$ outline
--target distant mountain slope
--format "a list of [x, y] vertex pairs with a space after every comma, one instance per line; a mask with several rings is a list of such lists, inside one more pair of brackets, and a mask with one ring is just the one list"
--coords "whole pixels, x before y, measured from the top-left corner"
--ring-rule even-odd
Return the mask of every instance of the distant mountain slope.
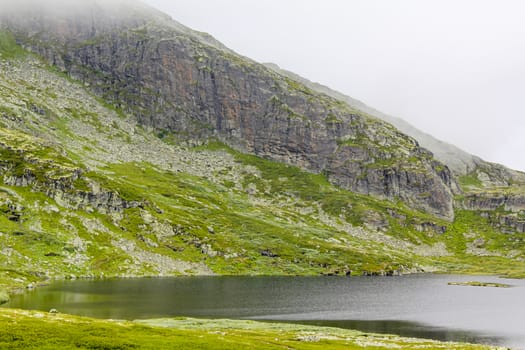
[[512, 170], [500, 165], [487, 162], [476, 156], [470, 154], [462, 150], [455, 146], [437, 139], [431, 135], [416, 128], [400, 118], [388, 115], [377, 110], [369, 106], [358, 100], [341, 93], [321, 84], [313, 82], [292, 72], [282, 69], [274, 63], [265, 63], [266, 66], [278, 73], [302, 83], [306, 86], [315, 91], [325, 94], [338, 100], [343, 101], [352, 107], [368, 114], [386, 121], [392, 124], [402, 132], [416, 139], [421, 146], [431, 151], [437, 159], [448, 166], [456, 176], [463, 176], [474, 172], [479, 168], [483, 168], [490, 175], [485, 180], [494, 184], [504, 185], [514, 181], [525, 182], [525, 177], [523, 173]]
[[436, 139], [430, 135], [414, 127], [402, 119], [388, 115], [368, 106], [359, 100], [350, 97], [321, 84], [313, 82], [294, 73], [283, 69], [276, 65], [271, 63], [265, 63], [266, 66], [279, 73], [301, 82], [310, 88], [314, 90], [345, 102], [351, 106], [368, 114], [386, 121], [390, 123], [404, 133], [412, 137], [418, 141], [420, 145], [432, 152], [436, 158], [448, 166], [456, 175], [464, 175], [474, 170], [476, 167], [477, 162], [481, 162], [481, 159], [467, 153], [454, 146]]
[[431, 151], [436, 158], [448, 166], [457, 179], [461, 189], [454, 189], [458, 193], [463, 192], [464, 196], [459, 196], [456, 202], [457, 207], [475, 211], [483, 211], [482, 215], [489, 218], [493, 225], [506, 232], [525, 232], [525, 173], [510, 169], [502, 165], [488, 162], [466, 152], [457, 147], [441, 141], [426, 133], [414, 127], [402, 119], [390, 116], [374, 109], [360, 101], [336, 91], [318, 83], [312, 82], [292, 72], [283, 69], [272, 63], [265, 63], [267, 67], [282, 75], [295, 80], [313, 90], [324, 94], [346, 103], [351, 107], [364, 112], [372, 116], [389, 122], [401, 131], [417, 140], [420, 145]]

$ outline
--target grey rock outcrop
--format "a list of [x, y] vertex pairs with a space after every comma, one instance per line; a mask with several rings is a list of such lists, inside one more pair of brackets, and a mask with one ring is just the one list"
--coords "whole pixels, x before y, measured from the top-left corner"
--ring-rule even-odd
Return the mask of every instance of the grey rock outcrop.
[[[101, 213], [108, 214], [122, 213], [124, 209], [144, 207], [144, 203], [140, 201], [129, 201], [121, 197], [118, 193], [97, 188], [93, 188], [89, 191], [77, 190], [74, 185], [74, 181], [80, 179], [82, 175], [82, 169], [71, 169], [70, 173], [66, 176], [54, 178], [51, 175], [55, 169], [53, 163], [43, 164], [35, 164], [42, 169], [49, 168], [49, 174], [43, 171], [37, 175], [30, 169], [26, 168], [21, 174], [14, 174], [11, 170], [13, 167], [8, 160], [4, 160], [2, 165], [0, 165], [0, 175], [6, 185], [17, 187], [30, 187], [35, 190], [42, 192], [62, 205], [69, 208], [96, 210]], [[13, 214], [19, 211], [13, 208]]]
[[482, 193], [474, 193], [466, 195], [461, 203], [463, 208], [469, 210], [492, 211], [499, 209], [515, 213], [525, 212], [525, 196], [518, 194], [486, 193], [480, 192]]
[[460, 208], [468, 210], [481, 212], [482, 216], [488, 219], [491, 224], [503, 232], [512, 233], [516, 232], [525, 233], [525, 195], [517, 193], [492, 193], [480, 192], [478, 193], [471, 193], [465, 196], [458, 204]]

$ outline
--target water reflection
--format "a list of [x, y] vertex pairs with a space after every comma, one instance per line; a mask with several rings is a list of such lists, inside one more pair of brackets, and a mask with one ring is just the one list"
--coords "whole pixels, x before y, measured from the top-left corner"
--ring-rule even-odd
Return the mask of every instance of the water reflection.
[[293, 323], [309, 325], [323, 326], [357, 330], [370, 333], [395, 334], [407, 337], [433, 339], [443, 341], [464, 342], [495, 345], [504, 345], [506, 340], [504, 337], [491, 336], [464, 330], [448, 329], [441, 327], [433, 327], [429, 325], [414, 322], [391, 320], [373, 320], [369, 321], [365, 320], [301, 320], [299, 321], [287, 321]]

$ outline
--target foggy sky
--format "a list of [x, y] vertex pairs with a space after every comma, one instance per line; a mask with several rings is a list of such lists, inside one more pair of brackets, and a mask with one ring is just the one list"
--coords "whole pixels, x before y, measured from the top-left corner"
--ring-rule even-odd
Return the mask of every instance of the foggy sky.
[[194, 29], [208, 32], [237, 52], [261, 62], [273, 62], [287, 69], [336, 89], [389, 114], [401, 117], [420, 129], [487, 160], [501, 163], [517, 169], [525, 170], [525, 138], [521, 137], [525, 132], [525, 117], [522, 104], [525, 100], [525, 2], [518, 0], [425, 0], [185, 0], [142, 0], [168, 13], [176, 20]]

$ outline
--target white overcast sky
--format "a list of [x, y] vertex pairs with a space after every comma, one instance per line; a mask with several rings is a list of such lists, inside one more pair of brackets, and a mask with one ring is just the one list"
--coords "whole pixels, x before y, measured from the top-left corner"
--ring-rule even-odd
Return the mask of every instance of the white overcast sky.
[[311, 80], [322, 83], [360, 100], [386, 113], [400, 117], [426, 132], [490, 161], [501, 163], [525, 171], [525, 111], [525, 1], [517, 0], [245, 0], [142, 0], [169, 14], [176, 20], [196, 30], [208, 32], [232, 49], [259, 62], [274, 62]]

